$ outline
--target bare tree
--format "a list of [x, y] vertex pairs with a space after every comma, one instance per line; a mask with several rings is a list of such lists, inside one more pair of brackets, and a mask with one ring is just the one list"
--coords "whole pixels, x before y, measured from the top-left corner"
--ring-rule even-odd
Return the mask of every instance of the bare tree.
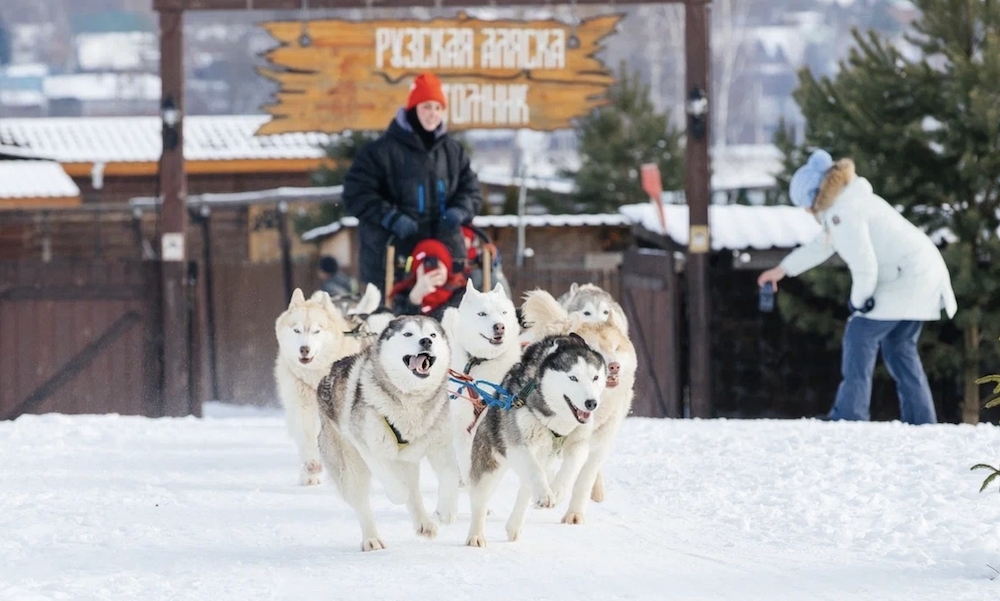
[[736, 137], [740, 127], [739, 122], [731, 122], [732, 109], [735, 103], [737, 116], [746, 113], [741, 109], [749, 99], [744, 94], [734, 95], [734, 89], [746, 66], [749, 42], [747, 22], [755, 0], [714, 0], [712, 13], [713, 87], [711, 92], [713, 97], [713, 145], [723, 147]]

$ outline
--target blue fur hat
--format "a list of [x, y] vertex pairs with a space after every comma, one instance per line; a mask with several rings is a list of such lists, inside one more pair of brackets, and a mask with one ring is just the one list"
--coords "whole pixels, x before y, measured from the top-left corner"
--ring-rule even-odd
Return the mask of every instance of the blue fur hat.
[[801, 166], [792, 176], [789, 187], [789, 196], [794, 205], [804, 208], [812, 208], [820, 186], [828, 170], [833, 166], [834, 162], [830, 154], [824, 150], [820, 149], [812, 153], [805, 165]]

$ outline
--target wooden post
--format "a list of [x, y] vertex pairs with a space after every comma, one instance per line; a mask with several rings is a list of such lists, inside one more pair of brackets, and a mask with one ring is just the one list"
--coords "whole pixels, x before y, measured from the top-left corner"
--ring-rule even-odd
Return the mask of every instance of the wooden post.
[[285, 293], [285, 299], [290, 299], [294, 291], [293, 268], [291, 254], [291, 239], [288, 230], [288, 222], [287, 218], [288, 208], [288, 204], [284, 201], [279, 201], [277, 208], [277, 220], [282, 267], [282, 274]]
[[160, 254], [162, 265], [163, 363], [163, 404], [165, 416], [183, 416], [192, 414], [192, 399], [189, 376], [190, 368], [190, 346], [189, 311], [187, 305], [186, 229], [187, 225], [186, 192], [186, 178], [183, 151], [183, 14], [180, 10], [160, 11], [160, 36], [162, 99], [164, 114], [163, 138], [164, 144], [159, 178], [163, 197], [161, 221]]
[[[688, 283], [690, 368], [689, 413], [692, 418], [712, 418], [711, 383], [711, 341], [708, 266], [711, 250], [708, 214], [711, 192], [709, 160], [710, 115], [705, 113], [699, 122], [689, 106], [688, 130], [686, 149], [686, 178], [685, 192], [689, 209], [690, 235], [686, 270]], [[706, 99], [710, 97], [709, 88], [710, 47], [709, 36], [709, 10], [707, 4], [694, 2], [685, 6], [686, 85], [690, 98], [700, 90]]]

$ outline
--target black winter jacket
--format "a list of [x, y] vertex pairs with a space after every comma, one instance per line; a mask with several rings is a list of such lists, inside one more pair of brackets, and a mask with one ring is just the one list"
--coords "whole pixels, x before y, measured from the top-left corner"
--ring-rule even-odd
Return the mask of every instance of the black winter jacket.
[[387, 215], [396, 208], [419, 223], [419, 233], [411, 239], [395, 241], [397, 259], [404, 262], [418, 241], [425, 238], [437, 238], [449, 248], [456, 263], [464, 265], [466, 253], [460, 227], [448, 232], [441, 218], [447, 208], [459, 207], [464, 213], [462, 224], [469, 223], [481, 208], [482, 198], [478, 180], [471, 168], [469, 159], [460, 143], [449, 136], [442, 124], [436, 132], [435, 143], [428, 149], [407, 121], [405, 111], [401, 109], [384, 134], [361, 149], [344, 178], [343, 200], [348, 213], [358, 218], [360, 247], [359, 266], [360, 286], [372, 282], [385, 294], [385, 248], [391, 233], [382, 224]]

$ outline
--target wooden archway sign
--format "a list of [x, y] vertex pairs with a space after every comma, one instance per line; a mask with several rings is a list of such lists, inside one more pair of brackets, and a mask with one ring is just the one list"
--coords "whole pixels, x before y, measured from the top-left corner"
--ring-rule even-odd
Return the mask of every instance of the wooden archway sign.
[[[162, 264], [164, 352], [164, 404], [167, 416], [191, 414], [190, 365], [186, 297], [185, 233], [187, 224], [186, 177], [183, 149], [184, 84], [183, 75], [183, 16], [185, 11], [270, 10], [301, 10], [303, 0], [153, 0], [153, 8], [159, 13], [162, 93], [162, 105], [175, 120], [165, 120], [164, 147], [161, 166], [160, 183], [163, 199], [161, 218], [161, 249], [168, 245], [173, 252], [167, 253]], [[686, 270], [689, 288], [690, 340], [690, 417], [711, 417], [709, 302], [707, 271], [710, 242], [708, 226], [708, 208], [710, 199], [709, 120], [689, 115], [689, 133], [686, 148], [686, 197], [688, 205], [691, 236]], [[709, 0], [643, 0], [632, 4], [685, 4], [686, 88], [694, 101], [688, 105], [697, 107], [699, 98], [710, 98], [710, 79]], [[309, 9], [441, 7], [471, 7], [496, 5], [493, 0], [308, 0]], [[534, 6], [552, 3], [541, 0], [505, 0], [504, 6]], [[575, 0], [576, 4], [607, 4], [598, 0]]]

